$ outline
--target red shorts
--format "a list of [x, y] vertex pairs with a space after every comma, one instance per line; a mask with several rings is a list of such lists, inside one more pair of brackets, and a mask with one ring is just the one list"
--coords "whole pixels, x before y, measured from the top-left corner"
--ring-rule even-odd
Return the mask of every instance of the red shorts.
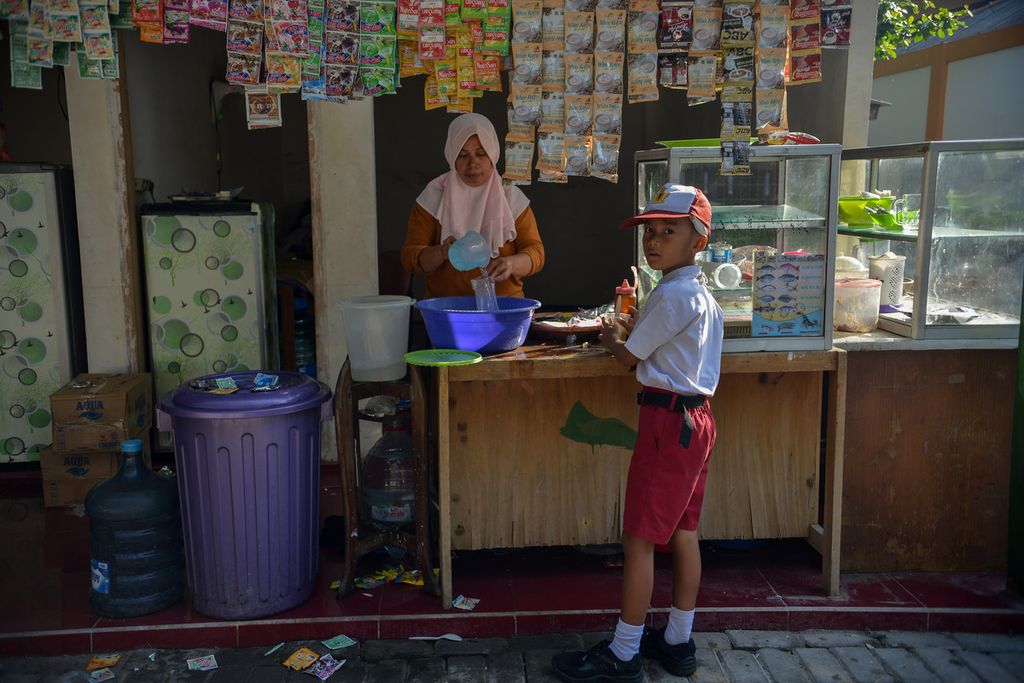
[[626, 490], [623, 527], [625, 531], [656, 544], [667, 543], [677, 528], [692, 531], [697, 529], [703, 502], [708, 463], [716, 438], [716, 422], [707, 401], [703, 405], [689, 410], [694, 427], [688, 448], [680, 444], [680, 435], [685, 423], [685, 413], [651, 405], [641, 405], [637, 438], [629, 469]]

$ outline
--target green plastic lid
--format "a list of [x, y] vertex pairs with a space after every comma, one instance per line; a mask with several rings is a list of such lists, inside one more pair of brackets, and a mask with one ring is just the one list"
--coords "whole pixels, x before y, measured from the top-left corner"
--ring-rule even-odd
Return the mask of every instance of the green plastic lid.
[[413, 365], [428, 366], [454, 366], [467, 365], [481, 362], [483, 358], [481, 354], [476, 352], [453, 349], [426, 349], [407, 353], [404, 357], [405, 362]]

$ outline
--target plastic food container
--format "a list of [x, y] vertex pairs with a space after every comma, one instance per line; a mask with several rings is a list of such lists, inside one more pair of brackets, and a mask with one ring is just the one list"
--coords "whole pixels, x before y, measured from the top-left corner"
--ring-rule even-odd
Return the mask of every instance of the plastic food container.
[[881, 291], [881, 282], [873, 279], [844, 279], [835, 282], [835, 298], [834, 329], [839, 331], [856, 332], [869, 332], [875, 330], [877, 326]]
[[406, 374], [405, 354], [408, 350], [408, 337], [410, 310], [415, 300], [405, 296], [388, 295], [356, 297], [342, 300], [340, 304], [343, 316], [353, 381], [392, 381], [400, 379]]
[[497, 297], [499, 310], [495, 312], [477, 310], [475, 297], [444, 297], [421, 300], [415, 304], [421, 312], [433, 347], [487, 353], [512, 350], [524, 344], [534, 312], [542, 304], [534, 299], [504, 296]]

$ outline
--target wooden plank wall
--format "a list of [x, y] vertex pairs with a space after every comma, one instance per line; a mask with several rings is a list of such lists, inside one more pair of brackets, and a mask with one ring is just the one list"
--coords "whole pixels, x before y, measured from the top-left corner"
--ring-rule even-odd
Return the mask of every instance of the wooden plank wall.
[[[634, 398], [639, 386], [632, 375], [615, 377], [457, 382], [450, 384], [451, 484], [453, 549], [613, 543], [619, 541], [625, 482], [631, 450], [607, 445], [591, 445], [567, 439], [559, 433], [576, 401], [598, 418], [616, 418], [635, 430], [638, 409]], [[817, 522], [821, 410], [821, 373], [796, 373], [724, 375], [713, 404], [719, 435], [711, 466], [700, 531], [703, 538], [806, 537], [809, 523]]]
[[1008, 483], [1016, 350], [963, 350], [959, 351], [911, 351], [849, 352], [843, 503], [842, 569], [857, 571], [959, 571], [1005, 569], [1007, 545]]
[[819, 461], [821, 430], [822, 380], [820, 372], [723, 375], [713, 404], [718, 430], [718, 441], [712, 456], [700, 529], [702, 539], [786, 538], [807, 536], [809, 524], [818, 521]]

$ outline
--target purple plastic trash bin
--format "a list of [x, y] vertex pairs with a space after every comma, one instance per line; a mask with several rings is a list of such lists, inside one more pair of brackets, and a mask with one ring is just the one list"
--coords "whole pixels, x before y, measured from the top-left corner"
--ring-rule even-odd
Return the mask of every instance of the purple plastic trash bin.
[[[315, 588], [318, 570], [319, 518], [320, 424], [332, 417], [331, 391], [323, 384], [298, 372], [275, 372], [280, 387], [274, 391], [250, 392], [257, 372], [215, 374], [194, 380], [162, 396], [156, 413], [160, 431], [173, 431], [188, 579], [192, 592], [192, 607], [203, 614], [224, 619], [256, 618], [287, 610], [308, 600]], [[216, 378], [232, 377], [239, 389], [235, 394], [216, 394], [204, 389], [215, 385]]]

